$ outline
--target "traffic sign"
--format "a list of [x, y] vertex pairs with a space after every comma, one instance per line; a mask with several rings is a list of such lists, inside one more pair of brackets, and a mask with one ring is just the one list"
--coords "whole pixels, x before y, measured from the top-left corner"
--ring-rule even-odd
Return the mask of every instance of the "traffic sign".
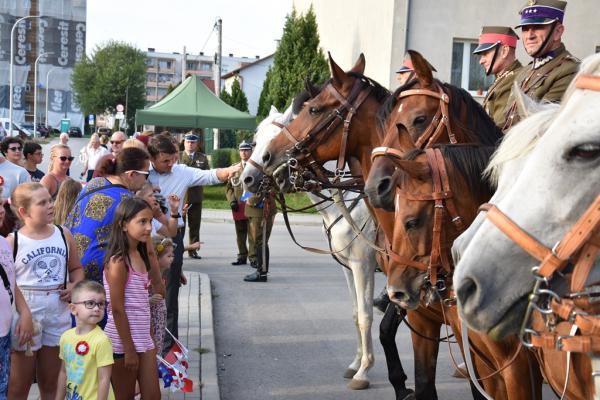
[[116, 119], [120, 120], [124, 119], [124, 113], [120, 111], [116, 113], [115, 118]]
[[124, 106], [122, 104], [118, 104], [116, 107], [116, 109], [117, 111], [122, 113], [124, 110]]

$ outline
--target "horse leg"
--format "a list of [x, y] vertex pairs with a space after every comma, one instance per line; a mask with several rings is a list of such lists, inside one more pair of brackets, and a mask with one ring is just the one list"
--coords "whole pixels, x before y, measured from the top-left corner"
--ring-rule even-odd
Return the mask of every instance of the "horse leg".
[[440, 332], [441, 322], [431, 319], [420, 310], [408, 312], [409, 322], [414, 329], [423, 336], [420, 336], [411, 331], [414, 355], [415, 391], [417, 399], [423, 399], [434, 400], [438, 398], [435, 383], [436, 370], [439, 347], [439, 340]]
[[414, 392], [406, 387], [406, 383], [407, 377], [404, 371], [400, 360], [396, 343], [396, 335], [399, 325], [406, 314], [405, 310], [398, 307], [392, 303], [389, 303], [380, 324], [380, 333], [379, 338], [384, 350], [388, 372], [388, 379], [394, 388], [396, 396], [396, 400], [414, 399]]
[[[356, 296], [357, 308], [357, 326], [361, 340], [358, 342], [363, 345], [360, 353], [361, 357], [360, 362], [360, 367], [348, 385], [349, 388], [355, 390], [366, 389], [369, 385], [369, 380], [367, 374], [369, 370], [374, 364], [374, 358], [371, 331], [373, 316], [373, 300], [374, 272], [374, 264], [366, 265], [361, 262], [357, 262], [349, 261], [349, 265], [352, 271]], [[367, 260], [375, 257], [366, 257]]]
[[345, 276], [353, 307], [353, 319], [357, 332], [357, 348], [355, 357], [344, 373], [344, 378], [348, 379], [352, 379], [360, 367], [362, 355], [362, 337], [358, 322], [358, 304], [356, 291], [354, 283], [354, 277], [352, 271], [347, 268], [342, 268]]

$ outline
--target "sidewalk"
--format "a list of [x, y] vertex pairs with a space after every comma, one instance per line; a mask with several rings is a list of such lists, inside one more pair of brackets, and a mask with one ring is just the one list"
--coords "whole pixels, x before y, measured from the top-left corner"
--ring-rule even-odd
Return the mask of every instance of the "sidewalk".
[[[322, 219], [318, 213], [311, 214], [299, 213], [289, 213], [290, 225], [315, 226], [322, 226]], [[202, 222], [233, 223], [231, 211], [219, 209], [203, 209], [202, 216]], [[275, 219], [275, 224], [284, 224], [283, 215], [279, 212], [278, 212]]]

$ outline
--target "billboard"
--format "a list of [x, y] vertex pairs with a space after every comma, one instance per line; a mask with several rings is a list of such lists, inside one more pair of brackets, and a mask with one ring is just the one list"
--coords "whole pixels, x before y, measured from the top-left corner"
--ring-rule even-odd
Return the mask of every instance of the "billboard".
[[33, 61], [40, 54], [47, 52], [53, 53], [40, 59], [38, 63], [37, 85], [38, 89], [38, 119], [43, 122], [45, 116], [44, 101], [46, 93], [46, 81], [48, 77], [48, 121], [51, 126], [58, 127], [62, 118], [69, 118], [73, 126], [82, 126], [84, 117], [74, 99], [74, 95], [71, 89], [71, 76], [75, 65], [85, 53], [86, 21], [86, 0], [37, 0], [37, 10], [32, 9], [30, 1], [16, 0], [0, 0], [0, 117], [8, 117], [9, 97], [10, 31], [17, 18], [27, 15], [42, 15], [38, 23], [31, 19], [20, 22], [15, 29], [14, 41], [13, 98], [13, 118], [17, 123], [24, 122], [26, 113], [30, 117], [33, 113], [33, 104], [28, 104], [25, 100], [25, 94], [34, 90], [31, 79], [28, 83], [28, 77], [33, 75]]

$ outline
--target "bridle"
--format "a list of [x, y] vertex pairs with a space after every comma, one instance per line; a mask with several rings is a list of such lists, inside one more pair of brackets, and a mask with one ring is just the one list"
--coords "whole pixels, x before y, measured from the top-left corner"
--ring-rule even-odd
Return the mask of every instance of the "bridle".
[[[340, 181], [344, 174], [344, 168], [346, 164], [346, 154], [352, 119], [371, 92], [373, 87], [369, 82], [357, 77], [347, 98], [343, 95], [330, 83], [324, 88], [337, 99], [340, 105], [335, 109], [324, 119], [311, 129], [307, 135], [298, 139], [298, 135], [290, 131], [289, 127], [282, 125], [282, 131], [286, 137], [294, 146], [286, 152], [289, 160], [288, 165], [290, 172], [290, 179], [293, 183], [299, 176], [302, 181], [313, 178], [329, 187], [330, 180], [324, 168], [318, 163], [313, 154], [316, 149], [324, 139], [337, 129], [339, 125], [343, 124], [339, 155], [337, 160], [335, 174], [336, 181]], [[308, 165], [302, 164], [305, 159]]]
[[425, 152], [431, 171], [433, 183], [433, 191], [429, 193], [416, 193], [396, 188], [396, 206], [400, 197], [414, 201], [430, 201], [434, 203], [433, 238], [429, 262], [425, 263], [412, 259], [408, 259], [394, 252], [391, 244], [387, 243], [389, 256], [395, 261], [401, 264], [415, 268], [428, 273], [428, 282], [436, 286], [438, 291], [446, 290], [446, 284], [442, 276], [446, 278], [451, 275], [454, 268], [450, 251], [451, 247], [447, 241], [444, 223], [448, 217], [458, 232], [462, 232], [465, 228], [462, 217], [458, 213], [454, 200], [454, 194], [450, 186], [450, 182], [443, 156], [439, 148], [427, 148]]
[[[532, 268], [535, 283], [521, 328], [520, 338], [525, 346], [581, 353], [600, 352], [600, 285], [585, 287], [586, 282], [592, 270], [594, 263], [600, 252], [600, 194], [579, 219], [553, 248], [548, 248], [513, 221], [496, 206], [492, 204], [483, 204], [479, 210], [487, 212], [486, 218], [509, 238], [530, 255], [540, 261], [540, 265]], [[575, 88], [600, 91], [600, 77], [582, 74], [577, 79]], [[561, 296], [551, 288], [555, 278], [566, 278], [570, 281], [568, 294]], [[545, 328], [535, 330], [530, 320], [534, 313], [538, 311], [544, 322]], [[560, 335], [557, 328], [572, 332], [568, 335]]]
[[[415, 148], [426, 148], [437, 142], [445, 129], [450, 143], [455, 145], [457, 142], [456, 137], [451, 128], [448, 107], [450, 100], [449, 96], [445, 93], [440, 85], [436, 83], [437, 91], [422, 89], [411, 89], [400, 92], [397, 98], [399, 100], [406, 97], [418, 95], [432, 97], [439, 100], [438, 108], [428, 127], [418, 139], [415, 143]], [[393, 157], [401, 159], [404, 154], [398, 150], [390, 147], [381, 146], [373, 149], [371, 155], [372, 161], [381, 156]]]

